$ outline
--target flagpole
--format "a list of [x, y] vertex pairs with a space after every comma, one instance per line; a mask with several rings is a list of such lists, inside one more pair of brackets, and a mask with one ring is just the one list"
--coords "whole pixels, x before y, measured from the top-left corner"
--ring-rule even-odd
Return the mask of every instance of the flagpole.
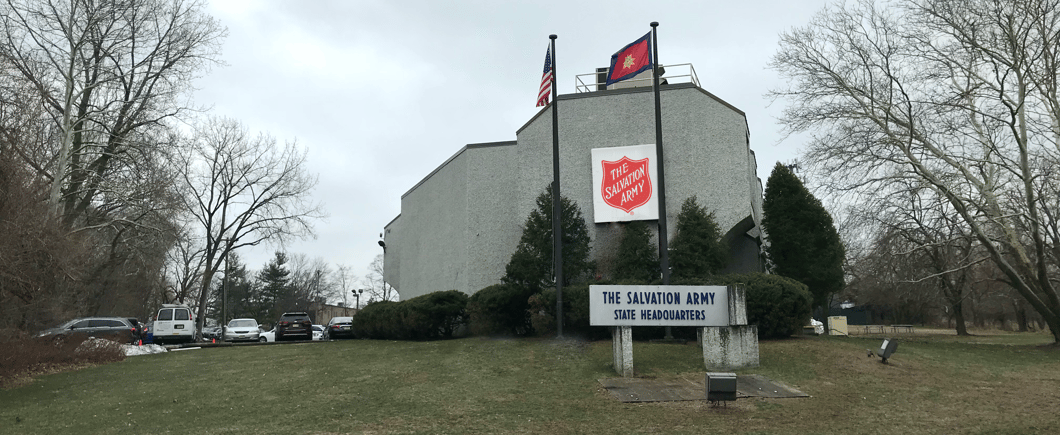
[[656, 146], [659, 194], [658, 199], [659, 213], [659, 254], [663, 285], [670, 285], [670, 276], [668, 252], [667, 218], [666, 211], [665, 179], [661, 117], [661, 111], [659, 81], [659, 64], [657, 37], [658, 22], [651, 22], [652, 32], [651, 38], [653, 54], [653, 83], [655, 110]]
[[563, 314], [562, 299], [563, 271], [562, 247], [563, 243], [561, 215], [562, 217], [560, 178], [558, 137], [558, 93], [556, 85], [556, 60], [555, 41], [558, 36], [552, 33], [549, 37], [551, 41], [552, 85], [552, 111], [553, 181], [553, 217], [554, 267], [556, 283], [556, 314], [557, 338], [563, 338]]

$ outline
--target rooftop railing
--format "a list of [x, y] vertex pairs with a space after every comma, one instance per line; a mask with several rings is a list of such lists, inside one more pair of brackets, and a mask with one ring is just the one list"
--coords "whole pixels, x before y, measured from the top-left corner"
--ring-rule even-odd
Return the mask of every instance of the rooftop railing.
[[[646, 71], [630, 79], [613, 84], [609, 87], [605, 86], [608, 68], [600, 68], [594, 73], [576, 75], [576, 93], [594, 92], [603, 90], [636, 87], [650, 87], [652, 78], [651, 71]], [[691, 63], [662, 65], [663, 73], [660, 78], [661, 84], [694, 83], [697, 87], [701, 85]]]

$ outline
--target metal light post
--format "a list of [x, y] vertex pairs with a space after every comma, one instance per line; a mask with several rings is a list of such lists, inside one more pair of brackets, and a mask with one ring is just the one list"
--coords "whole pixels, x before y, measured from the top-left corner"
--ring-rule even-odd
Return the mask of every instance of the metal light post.
[[359, 311], [359, 300], [361, 293], [362, 295], [364, 291], [363, 289], [359, 289], [357, 290], [351, 290], [356, 299], [356, 305], [355, 309]]
[[227, 327], [227, 323], [226, 319], [227, 315], [227, 297], [228, 281], [230, 280], [229, 261], [229, 255], [226, 251], [224, 260], [225, 262], [225, 274], [222, 283], [222, 291], [221, 316], [220, 341], [225, 342], [225, 334]]

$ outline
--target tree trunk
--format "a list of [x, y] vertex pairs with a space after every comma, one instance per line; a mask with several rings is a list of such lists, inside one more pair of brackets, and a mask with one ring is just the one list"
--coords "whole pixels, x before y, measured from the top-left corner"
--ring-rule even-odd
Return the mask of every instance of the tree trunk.
[[954, 304], [953, 302], [952, 306], [954, 311], [954, 317], [956, 325], [956, 331], [958, 336], [966, 336], [970, 335], [968, 332], [964, 316], [963, 309], [963, 300], [959, 298]]
[[1017, 298], [1012, 300], [1013, 303], [1014, 313], [1018, 327], [1018, 332], [1029, 332], [1028, 321], [1028, 316], [1026, 311], [1026, 307]]

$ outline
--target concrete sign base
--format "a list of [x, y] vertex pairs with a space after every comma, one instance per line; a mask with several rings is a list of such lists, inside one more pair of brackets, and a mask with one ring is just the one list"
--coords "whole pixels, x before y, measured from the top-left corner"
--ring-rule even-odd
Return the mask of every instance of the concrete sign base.
[[613, 359], [616, 372], [625, 377], [633, 377], [633, 362], [632, 357], [633, 353], [632, 346], [632, 327], [628, 326], [616, 326], [612, 327], [613, 347]]
[[[698, 343], [702, 347], [705, 367], [709, 370], [726, 370], [759, 366], [759, 347], [757, 325], [747, 325], [746, 300], [745, 290], [738, 286], [730, 286], [720, 295], [706, 291], [688, 293], [683, 297], [672, 298], [675, 306], [685, 301], [681, 309], [657, 310], [666, 314], [675, 313], [682, 315], [700, 311], [683, 309], [689, 302], [706, 301], [723, 303], [722, 315], [728, 318], [718, 326], [701, 326], [698, 330]], [[615, 371], [625, 378], [634, 376], [632, 356], [632, 326], [611, 326], [613, 342], [613, 358]], [[658, 291], [644, 291], [640, 287], [629, 289], [619, 286], [591, 286], [601, 303], [590, 307], [610, 304], [620, 306], [623, 294], [629, 300], [638, 303], [634, 296], [644, 296], [644, 300], [677, 294], [676, 292]], [[629, 314], [629, 318], [640, 318], [654, 310], [642, 309], [645, 313], [635, 314], [638, 310], [608, 307], [612, 309], [602, 313], [617, 318]], [[708, 319], [712, 316], [701, 316]], [[710, 295], [703, 299], [702, 295]]]
[[757, 325], [734, 325], [726, 327], [704, 327], [699, 330], [699, 342], [703, 350], [705, 368], [709, 370], [745, 368], [759, 366], [759, 350]]

